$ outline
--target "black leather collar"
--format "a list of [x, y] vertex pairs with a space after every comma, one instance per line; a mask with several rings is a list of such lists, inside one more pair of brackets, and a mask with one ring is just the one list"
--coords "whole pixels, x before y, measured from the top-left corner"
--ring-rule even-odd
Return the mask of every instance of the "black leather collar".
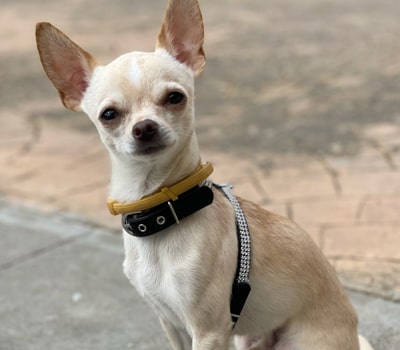
[[205, 185], [201, 186], [198, 185], [180, 195], [176, 201], [168, 201], [148, 210], [136, 213], [126, 214], [122, 215], [122, 225], [125, 231], [132, 236], [141, 237], [145, 237], [159, 232], [174, 224], [178, 224], [184, 218], [209, 205], [213, 202], [213, 193], [211, 188]]

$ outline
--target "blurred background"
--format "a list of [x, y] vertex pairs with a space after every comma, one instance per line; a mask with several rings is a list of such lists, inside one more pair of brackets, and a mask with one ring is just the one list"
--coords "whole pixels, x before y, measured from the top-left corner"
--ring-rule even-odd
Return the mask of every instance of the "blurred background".
[[[218, 0], [200, 0], [206, 31], [205, 46], [207, 65], [204, 75], [197, 81], [196, 100], [197, 130], [204, 160], [214, 162], [214, 180], [235, 183], [236, 193], [260, 204], [267, 209], [289, 217], [306, 229], [334, 265], [347, 288], [400, 303], [400, 172], [400, 3], [395, 0]], [[22, 0], [16, 1], [0, 0], [0, 196], [7, 201], [32, 204], [49, 214], [64, 212], [76, 213], [113, 231], [119, 230], [119, 219], [109, 216], [105, 206], [109, 176], [108, 156], [87, 116], [64, 109], [56, 93], [42, 70], [35, 47], [34, 28], [38, 21], [51, 22], [105, 64], [127, 51], [152, 51], [167, 1], [106, 0]]]

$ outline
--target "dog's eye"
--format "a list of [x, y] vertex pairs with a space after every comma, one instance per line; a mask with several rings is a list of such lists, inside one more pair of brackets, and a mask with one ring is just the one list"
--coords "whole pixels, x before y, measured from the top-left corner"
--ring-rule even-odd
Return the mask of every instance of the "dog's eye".
[[119, 114], [115, 109], [109, 108], [110, 109], [106, 109], [101, 115], [101, 119], [106, 122], [112, 121], [118, 118]]
[[177, 91], [173, 91], [175, 92], [171, 92], [167, 97], [167, 103], [170, 104], [178, 104], [182, 102], [184, 100], [185, 96], [181, 93]]

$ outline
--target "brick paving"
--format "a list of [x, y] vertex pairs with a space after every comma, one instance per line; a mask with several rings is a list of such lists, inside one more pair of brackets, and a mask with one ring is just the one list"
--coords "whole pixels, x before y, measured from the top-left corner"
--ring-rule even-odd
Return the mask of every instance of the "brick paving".
[[[208, 71], [198, 83], [197, 124], [203, 159], [215, 163], [214, 181], [234, 183], [237, 194], [257, 202], [267, 209], [289, 217], [307, 230], [335, 266], [343, 282], [348, 288], [400, 302], [400, 113], [400, 42], [397, 35], [400, 28], [396, 15], [400, 9], [400, 4], [384, 0], [378, 9], [373, 1], [338, 2], [329, 9], [324, 1], [290, 1], [269, 3], [259, 0], [244, 2], [227, 0], [218, 2], [202, 0], [207, 36]], [[38, 0], [27, 3], [7, 2], [2, 4], [0, 34], [4, 44], [0, 49], [2, 87], [0, 87], [0, 194], [9, 200], [34, 203], [50, 213], [57, 211], [76, 212], [112, 229], [118, 229], [119, 221], [108, 214], [105, 204], [109, 174], [109, 159], [90, 123], [85, 116], [65, 111], [43, 74], [35, 51], [33, 35], [35, 22], [46, 19], [59, 26], [83, 46], [106, 61], [130, 49], [150, 50], [156, 34], [164, 5], [122, 1], [115, 2], [111, 18], [101, 11], [103, 1], [87, 0], [89, 12], [83, 16], [78, 1], [65, 3], [55, 0], [44, 14]], [[265, 26], [266, 18], [274, 25]], [[129, 13], [136, 5], [138, 12]], [[240, 32], [236, 32], [234, 26], [240, 26]]]

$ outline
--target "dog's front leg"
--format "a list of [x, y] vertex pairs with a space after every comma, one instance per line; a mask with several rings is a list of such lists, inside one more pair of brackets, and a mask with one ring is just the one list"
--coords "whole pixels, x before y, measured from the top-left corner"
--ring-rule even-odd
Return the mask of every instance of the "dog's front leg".
[[173, 349], [174, 350], [190, 350], [192, 347], [192, 342], [191, 338], [188, 333], [184, 330], [180, 330], [178, 329], [168, 321], [162, 318], [160, 318], [160, 322], [165, 333]]
[[228, 350], [229, 346], [229, 334], [228, 336], [221, 334], [213, 332], [212, 334], [211, 332], [198, 337], [194, 336], [193, 341], [193, 350]]
[[225, 320], [219, 322], [211, 321], [210, 319], [208, 324], [204, 322], [202, 323], [202, 327], [196, 327], [193, 331], [193, 345], [192, 350], [227, 350], [229, 349], [231, 330], [232, 332], [232, 325], [229, 317]]

